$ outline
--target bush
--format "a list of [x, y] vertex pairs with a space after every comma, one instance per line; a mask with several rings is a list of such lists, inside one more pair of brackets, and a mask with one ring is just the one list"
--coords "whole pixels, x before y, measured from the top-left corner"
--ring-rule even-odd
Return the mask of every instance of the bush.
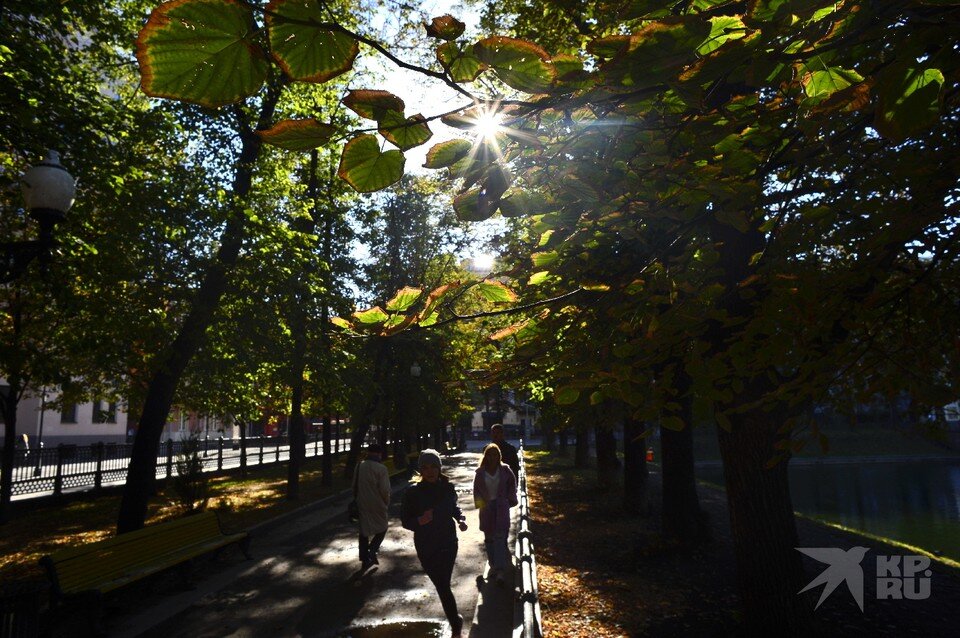
[[176, 473], [173, 479], [172, 487], [180, 506], [188, 513], [199, 512], [206, 509], [209, 498], [209, 476], [203, 472], [203, 458], [201, 452], [201, 445], [198, 435], [192, 434], [190, 438], [183, 442], [182, 448], [175, 461]]

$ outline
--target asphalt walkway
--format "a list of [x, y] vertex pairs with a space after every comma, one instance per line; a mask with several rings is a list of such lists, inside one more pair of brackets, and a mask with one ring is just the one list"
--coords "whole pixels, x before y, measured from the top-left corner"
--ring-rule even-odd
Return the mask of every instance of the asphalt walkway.
[[[413, 545], [412, 533], [399, 526], [399, 504], [406, 481], [395, 487], [390, 510], [390, 527], [380, 552], [380, 565], [360, 574], [357, 553], [356, 526], [345, 520], [346, 495], [274, 520], [252, 531], [254, 561], [243, 561], [238, 552], [227, 551], [219, 560], [206, 563], [193, 591], [157, 592], [135, 602], [136, 611], [126, 604], [106, 615], [109, 636], [154, 638], [291, 637], [412, 638], [449, 636], [449, 630], [433, 586], [421, 570]], [[467, 452], [446, 458], [444, 471], [454, 481], [470, 529], [460, 534], [459, 554], [453, 577], [454, 592], [471, 638], [503, 638], [514, 635], [514, 589], [485, 583], [486, 558], [472, 498], [472, 477], [480, 455]]]

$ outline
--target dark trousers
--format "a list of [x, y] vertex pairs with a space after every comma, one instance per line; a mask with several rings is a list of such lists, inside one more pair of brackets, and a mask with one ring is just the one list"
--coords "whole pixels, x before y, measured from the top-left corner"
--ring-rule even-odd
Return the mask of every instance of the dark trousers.
[[418, 553], [422, 567], [436, 588], [446, 617], [455, 634], [462, 628], [462, 620], [459, 615], [455, 598], [451, 588], [451, 577], [458, 548], [455, 544], [451, 547], [436, 550], [431, 548], [428, 553]]
[[371, 539], [361, 534], [359, 536], [359, 560], [365, 561], [374, 557], [378, 552], [381, 544], [385, 537], [386, 532], [382, 532], [375, 535]]

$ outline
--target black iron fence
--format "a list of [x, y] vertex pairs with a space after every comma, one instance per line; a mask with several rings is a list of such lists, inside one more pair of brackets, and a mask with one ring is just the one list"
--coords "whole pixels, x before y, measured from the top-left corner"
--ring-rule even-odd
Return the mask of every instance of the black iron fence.
[[[59, 495], [69, 491], [96, 489], [125, 482], [133, 445], [125, 443], [95, 443], [91, 445], [61, 444], [54, 448], [18, 450], [13, 470], [12, 491], [14, 496], [50, 494]], [[223, 472], [236, 468], [278, 463], [289, 459], [289, 444], [286, 436], [253, 436], [245, 439], [199, 438], [199, 451], [204, 472]], [[156, 478], [168, 478], [177, 473], [177, 458], [185, 453], [189, 441], [169, 441], [161, 442], [156, 465]], [[308, 438], [305, 452], [307, 457], [322, 456], [322, 440], [318, 432]], [[350, 444], [347, 438], [332, 441], [334, 454], [346, 450]]]
[[522, 607], [523, 633], [524, 638], [542, 638], [536, 562], [534, 557], [533, 536], [530, 527], [530, 513], [526, 485], [526, 473], [524, 457], [523, 441], [521, 439], [519, 451], [520, 466], [518, 479], [519, 493], [519, 520], [516, 538], [516, 557], [520, 566], [521, 584], [519, 603]]

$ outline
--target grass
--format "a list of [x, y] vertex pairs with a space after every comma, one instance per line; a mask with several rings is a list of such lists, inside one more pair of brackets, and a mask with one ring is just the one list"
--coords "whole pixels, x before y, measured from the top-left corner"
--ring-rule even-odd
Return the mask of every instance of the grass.
[[[41, 578], [43, 574], [37, 563], [41, 556], [61, 548], [100, 540], [113, 535], [120, 502], [120, 495], [108, 495], [86, 500], [78, 500], [62, 505], [50, 504], [27, 511], [3, 526], [0, 536], [0, 581]], [[344, 460], [334, 463], [333, 486], [321, 486], [322, 476], [320, 462], [307, 459], [301, 472], [299, 501], [291, 501], [286, 499], [287, 465], [272, 465], [261, 470], [253, 470], [245, 480], [233, 475], [210, 478], [208, 509], [218, 512], [223, 528], [228, 531], [244, 529], [348, 488], [351, 482], [343, 478]], [[150, 502], [147, 518], [147, 525], [182, 516], [185, 509], [178, 503], [172, 487], [165, 487]]]

